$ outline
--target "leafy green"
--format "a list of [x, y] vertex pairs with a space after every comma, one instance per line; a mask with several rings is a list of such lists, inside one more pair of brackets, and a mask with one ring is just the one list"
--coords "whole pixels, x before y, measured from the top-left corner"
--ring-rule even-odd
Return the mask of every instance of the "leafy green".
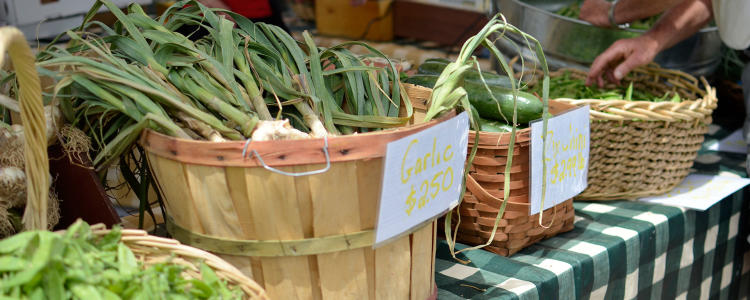
[[245, 294], [238, 288], [229, 286], [214, 273], [212, 269], [203, 263], [199, 266], [202, 279], [191, 279], [183, 275], [189, 269], [185, 265], [173, 263], [169, 260], [147, 266], [138, 261], [132, 250], [120, 241], [121, 231], [117, 226], [105, 235], [93, 234], [92, 228], [80, 220], [68, 228], [64, 235], [45, 231], [31, 231], [12, 236], [0, 242], [0, 299], [240, 299]]

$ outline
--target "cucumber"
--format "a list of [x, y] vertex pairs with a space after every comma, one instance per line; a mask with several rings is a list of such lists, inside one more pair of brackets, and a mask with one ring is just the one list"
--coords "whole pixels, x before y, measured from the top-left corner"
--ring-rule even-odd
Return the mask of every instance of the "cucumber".
[[408, 77], [407, 79], [403, 80], [403, 82], [421, 86], [430, 88], [434, 88], [434, 86], [439, 76], [435, 75], [430, 75], [418, 74]]
[[[492, 95], [500, 104], [500, 111], [496, 102], [483, 86], [472, 86], [467, 83], [464, 87], [469, 95], [469, 100], [477, 109], [480, 116], [485, 118], [502, 121], [511, 121], [513, 114], [513, 104], [514, 100], [513, 91], [507, 88], [491, 86]], [[543, 104], [536, 96], [522, 91], [518, 91], [518, 96], [516, 105], [517, 109], [517, 122], [520, 124], [525, 124], [531, 121], [542, 117]]]
[[428, 58], [430, 59], [426, 59], [423, 63], [429, 63], [433, 62], [445, 64], [446, 65], [452, 62], [451, 60], [444, 58]]
[[[418, 67], [418, 74], [440, 75], [448, 64], [443, 61], [434, 60], [430, 59]], [[503, 86], [509, 88], [511, 87], [510, 79], [506, 76], [491, 72], [483, 71], [481, 73], [485, 81], [490, 85], [494, 85]], [[473, 82], [477, 84], [481, 84], [481, 80], [479, 73], [476, 69], [472, 69], [465, 77], [464, 80]]]
[[[513, 109], [513, 94], [511, 89], [501, 86], [493, 85], [489, 85], [492, 93], [499, 102], [501, 111], [497, 104], [490, 95], [484, 85], [470, 81], [464, 81], [463, 87], [467, 92], [470, 103], [475, 107], [481, 117], [493, 120], [506, 121], [504, 115], [508, 121], [512, 121]], [[540, 100], [536, 96], [519, 90], [517, 104], [517, 120], [519, 124], [524, 124], [536, 119], [541, 118], [542, 114], [543, 106]], [[439, 76], [435, 75], [414, 75], [405, 80], [404, 82], [427, 87], [433, 88]], [[501, 115], [500, 111], [504, 114]]]
[[498, 121], [494, 121], [481, 118], [479, 120], [480, 127], [480, 131], [487, 132], [511, 132], [513, 127], [505, 123]]
[[418, 70], [419, 74], [430, 74], [439, 75], [451, 61], [446, 59], [436, 58], [426, 59], [422, 64], [419, 65]]

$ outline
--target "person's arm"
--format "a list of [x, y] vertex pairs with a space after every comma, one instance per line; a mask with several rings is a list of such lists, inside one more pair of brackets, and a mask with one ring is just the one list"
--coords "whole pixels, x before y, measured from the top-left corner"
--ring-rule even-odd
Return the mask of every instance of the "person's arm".
[[587, 85], [596, 82], [599, 86], [603, 86], [605, 76], [609, 81], [617, 83], [634, 68], [651, 62], [658, 53], [670, 47], [692, 35], [710, 21], [713, 15], [712, 11], [711, 0], [684, 0], [666, 12], [649, 31], [640, 36], [635, 38], [618, 40], [596, 58], [592, 64], [586, 80]]
[[[619, 0], [615, 5], [613, 14], [615, 23], [620, 24], [627, 23], [653, 16], [662, 12], [672, 7], [681, 0]], [[605, 27], [610, 27], [609, 11], [612, 7], [612, 2], [604, 0], [585, 0], [582, 4], [579, 16], [580, 19], [588, 22], [596, 26]]]

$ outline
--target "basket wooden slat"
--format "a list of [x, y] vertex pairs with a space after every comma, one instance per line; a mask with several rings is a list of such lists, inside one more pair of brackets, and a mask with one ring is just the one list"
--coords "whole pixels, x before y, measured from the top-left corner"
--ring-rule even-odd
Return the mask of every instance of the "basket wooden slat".
[[[635, 69], [622, 82], [634, 82], [634, 88], [648, 89], [658, 95], [670, 91], [677, 92], [684, 101], [678, 103], [664, 102], [560, 98], [555, 100], [578, 106], [589, 105], [591, 114], [591, 142], [588, 177], [588, 188], [575, 198], [583, 200], [601, 200], [634, 199], [641, 197], [666, 193], [675, 187], [687, 176], [711, 122], [711, 114], [717, 105], [716, 90], [703, 79], [699, 80], [683, 72], [663, 69], [653, 65]], [[572, 77], [585, 78], [586, 74], [580, 70], [563, 69], [553, 72], [552, 77], [569, 71]], [[703, 88], [698, 87], [702, 82]]]

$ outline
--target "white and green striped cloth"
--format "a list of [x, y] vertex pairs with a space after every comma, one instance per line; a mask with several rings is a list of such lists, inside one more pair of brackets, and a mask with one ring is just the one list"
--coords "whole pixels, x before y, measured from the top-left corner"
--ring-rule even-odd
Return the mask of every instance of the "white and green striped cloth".
[[[439, 299], [689, 299], [745, 299], [750, 289], [750, 245], [747, 240], [750, 227], [748, 201], [744, 201], [744, 191], [740, 190], [703, 212], [653, 204], [626, 201], [602, 202], [575, 202], [576, 221], [574, 230], [537, 243], [508, 258], [481, 250], [460, 253], [459, 258], [472, 260], [470, 264], [464, 265], [452, 259], [445, 241], [438, 242], [436, 265], [436, 282], [439, 289]], [[744, 172], [744, 166], [738, 163], [735, 158], [721, 154], [721, 166], [702, 166], [697, 162], [695, 167], [718, 171]]]

